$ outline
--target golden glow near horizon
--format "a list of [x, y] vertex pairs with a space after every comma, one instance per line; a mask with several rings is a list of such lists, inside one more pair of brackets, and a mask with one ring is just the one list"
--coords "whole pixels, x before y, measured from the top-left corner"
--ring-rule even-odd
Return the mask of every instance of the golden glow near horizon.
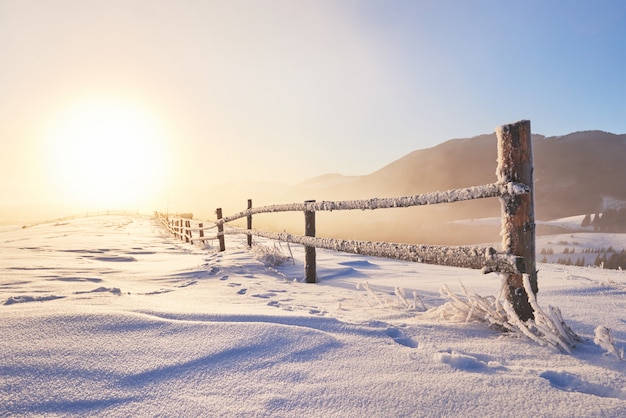
[[149, 206], [164, 193], [160, 190], [168, 176], [167, 151], [167, 133], [161, 122], [142, 104], [125, 97], [98, 95], [75, 100], [65, 106], [52, 118], [49, 128], [43, 133], [46, 145], [45, 160], [49, 185], [54, 196], [67, 204], [89, 209], [131, 209]]
[[[262, 193], [259, 184], [267, 183], [268, 197], [321, 174], [368, 175], [415, 150], [429, 148], [447, 140], [490, 133], [495, 126], [524, 118], [533, 121], [533, 132], [549, 136], [595, 128], [619, 134], [626, 131], [626, 84], [622, 69], [626, 60], [626, 2], [589, 2], [568, 8], [551, 2], [485, 2], [482, 8], [469, 1], [440, 2], [398, 1], [369, 2], [320, 0], [287, 1], [153, 0], [112, 1], [102, 0], [0, 0], [0, 219], [22, 219], [31, 209], [38, 219], [61, 216], [94, 209], [211, 211], [232, 194], [239, 203]], [[515, 65], [501, 64], [509, 51], [519, 51], [526, 57]], [[507, 21], [499, 27], [495, 37], [493, 23]]]

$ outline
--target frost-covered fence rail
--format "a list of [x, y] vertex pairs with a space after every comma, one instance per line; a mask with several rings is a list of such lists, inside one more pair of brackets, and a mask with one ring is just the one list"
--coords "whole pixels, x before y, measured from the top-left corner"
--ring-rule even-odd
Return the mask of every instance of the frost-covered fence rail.
[[297, 235], [284, 232], [280, 233], [267, 231], [235, 229], [229, 229], [224, 234], [247, 234], [290, 243], [300, 244], [306, 247], [320, 248], [350, 253], [431, 264], [477, 269], [481, 269], [485, 272], [519, 273], [524, 270], [523, 258], [504, 253], [499, 253], [491, 247], [465, 246], [440, 246], [420, 244], [412, 244], [350, 240], [345, 240]]
[[[537, 278], [535, 266], [535, 234], [532, 172], [533, 168], [530, 129], [530, 121], [521, 121], [496, 128], [498, 140], [498, 165], [496, 171], [497, 181], [486, 185], [392, 198], [376, 198], [361, 200], [331, 201], [279, 204], [253, 208], [252, 201], [248, 199], [248, 209], [230, 216], [223, 217], [221, 208], [216, 209], [217, 221], [206, 227], [200, 224], [192, 228], [190, 220], [174, 218], [158, 214], [159, 218], [172, 234], [187, 242], [202, 242], [208, 240], [219, 240], [220, 250], [225, 250], [225, 234], [247, 234], [248, 245], [252, 245], [251, 236], [257, 236], [304, 245], [306, 250], [305, 275], [307, 282], [317, 282], [315, 252], [315, 247], [345, 252], [404, 260], [466, 268], [481, 269], [485, 272], [499, 272], [507, 274], [509, 298], [520, 317], [524, 320], [532, 317], [533, 312], [523, 285], [522, 274], [529, 274], [533, 293], [537, 293]], [[500, 198], [502, 211], [502, 253], [490, 247], [436, 246], [319, 238], [315, 236], [315, 211], [369, 210], [439, 204], [494, 197]], [[305, 216], [305, 235], [252, 230], [252, 215], [279, 212], [303, 212]], [[247, 228], [223, 228], [226, 223], [247, 217]], [[205, 236], [205, 231], [217, 227], [217, 235]]]
[[188, 243], [198, 243], [209, 240], [214, 240], [218, 239], [218, 235], [205, 237], [205, 230], [217, 229], [218, 225], [214, 223], [206, 227], [205, 227], [203, 222], [196, 222], [189, 218], [182, 218], [161, 213], [155, 211], [154, 215], [167, 230], [172, 235], [179, 239]]
[[528, 193], [529, 189], [525, 185], [511, 182], [506, 184], [495, 183], [481, 186], [393, 198], [376, 198], [364, 200], [309, 202], [273, 205], [254, 208], [226, 217], [221, 217], [221, 210], [217, 209], [218, 219], [213, 225], [205, 227], [201, 224], [192, 228], [189, 220], [174, 218], [168, 219], [165, 215], [157, 214], [171, 234], [186, 242], [199, 242], [211, 240], [220, 240], [220, 250], [222, 250], [223, 235], [234, 234], [243, 234], [303, 245], [309, 247], [328, 249], [345, 252], [418, 262], [476, 269], [482, 269], [486, 272], [520, 273], [524, 272], [523, 258], [506, 253], [499, 253], [492, 247], [415, 245], [411, 244], [336, 239], [315, 237], [313, 234], [308, 236], [251, 229], [250, 221], [248, 229], [237, 228], [223, 229], [215, 235], [205, 236], [204, 231], [217, 228], [227, 223], [257, 214], [284, 212], [297, 212], [314, 213], [318, 211], [353, 210], [396, 208], [445, 203], [500, 196], [507, 194], [515, 195]]

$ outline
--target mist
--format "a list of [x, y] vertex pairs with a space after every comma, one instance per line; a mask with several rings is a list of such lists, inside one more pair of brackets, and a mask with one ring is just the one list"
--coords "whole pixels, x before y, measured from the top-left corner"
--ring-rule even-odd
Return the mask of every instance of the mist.
[[[316, 236], [336, 239], [396, 242], [424, 244], [461, 245], [500, 241], [500, 225], [476, 226], [460, 224], [453, 222], [468, 219], [467, 214], [474, 213], [483, 217], [500, 217], [500, 204], [497, 198], [481, 201], [460, 202], [453, 204], [372, 210], [326, 211], [316, 211]], [[327, 201], [352, 200], [400, 196], [392, 194], [377, 194], [364, 185], [354, 184], [349, 188], [338, 191], [319, 187], [313, 187], [308, 183], [292, 186], [273, 183], [254, 182], [248, 183], [241, 182], [221, 186], [208, 187], [201, 190], [187, 190], [182, 199], [171, 195], [169, 205], [164, 205], [156, 210], [173, 213], [192, 212], [196, 220], [216, 221], [216, 209], [221, 207], [224, 217], [246, 210], [248, 198], [252, 200], [253, 207], [290, 203], [301, 203], [308, 200]], [[278, 232], [286, 232], [304, 235], [304, 215], [296, 211], [253, 215], [253, 228]], [[246, 227], [246, 219], [231, 222], [233, 226]]]
[[[491, 134], [470, 138], [450, 140], [432, 148], [412, 152], [370, 174], [361, 176], [343, 176], [339, 174], [325, 174], [294, 185], [265, 182], [236, 182], [187, 192], [176, 200], [178, 207], [169, 206], [170, 212], [193, 210], [197, 218], [215, 220], [215, 208], [222, 207], [224, 217], [247, 209], [247, 200], [252, 199], [254, 207], [286, 203], [300, 203], [307, 200], [336, 201], [404, 196], [488, 184], [496, 181], [496, 137]], [[626, 135], [616, 135], [599, 131], [587, 131], [556, 137], [532, 136], [535, 168], [535, 219], [542, 221], [604, 211], [607, 201], [626, 203], [626, 192], [621, 181], [626, 175], [623, 157], [626, 153]], [[501, 205], [497, 197], [450, 204], [365, 211], [316, 212], [316, 232], [319, 237], [427, 244], [459, 245], [499, 242]], [[253, 228], [304, 234], [304, 216], [297, 213], [277, 213], [254, 216]], [[562, 232], [539, 225], [537, 234]]]

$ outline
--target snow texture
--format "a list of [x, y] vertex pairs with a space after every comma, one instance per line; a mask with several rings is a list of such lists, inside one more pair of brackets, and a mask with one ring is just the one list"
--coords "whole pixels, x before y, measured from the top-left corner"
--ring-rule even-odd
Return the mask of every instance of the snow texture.
[[[256, 237], [253, 247], [269, 247], [266, 251], [247, 248], [245, 235], [233, 235], [224, 253], [209, 245], [202, 248], [171, 237], [156, 221], [147, 217], [103, 216], [24, 228], [2, 229], [0, 238], [0, 416], [253, 416], [282, 417], [305, 416], [342, 417], [372, 416], [557, 417], [622, 417], [626, 406], [626, 363], [593, 341], [609, 342], [620, 352], [626, 340], [624, 288], [626, 277], [623, 271], [540, 264], [541, 306], [558, 306], [564, 320], [582, 338], [567, 354], [547, 344], [542, 346], [517, 331], [503, 332], [483, 321], [465, 321], [471, 306], [458, 322], [428, 314], [450, 302], [439, 290], [462, 282], [467, 294], [495, 300], [502, 285], [496, 277], [475, 271], [323, 250], [317, 250], [318, 284], [304, 284], [304, 247]], [[591, 248], [610, 238], [605, 234], [588, 234], [584, 242]], [[595, 333], [599, 325], [611, 331]], [[265, 254], [284, 252], [274, 255], [268, 263]]]

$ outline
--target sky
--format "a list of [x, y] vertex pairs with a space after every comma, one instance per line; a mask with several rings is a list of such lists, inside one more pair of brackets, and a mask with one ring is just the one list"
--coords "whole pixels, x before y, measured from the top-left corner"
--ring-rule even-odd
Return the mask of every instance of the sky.
[[146, 207], [179, 189], [253, 180], [293, 184], [323, 174], [366, 175], [415, 150], [431, 147], [447, 140], [493, 132], [497, 125], [530, 118], [533, 132], [551, 136], [594, 128], [620, 134], [626, 132], [626, 3], [619, 1], [346, 1], [336, 1], [82, 0], [0, 0], [0, 137], [4, 148], [0, 156], [0, 218], [4, 208], [64, 203], [83, 208]]

